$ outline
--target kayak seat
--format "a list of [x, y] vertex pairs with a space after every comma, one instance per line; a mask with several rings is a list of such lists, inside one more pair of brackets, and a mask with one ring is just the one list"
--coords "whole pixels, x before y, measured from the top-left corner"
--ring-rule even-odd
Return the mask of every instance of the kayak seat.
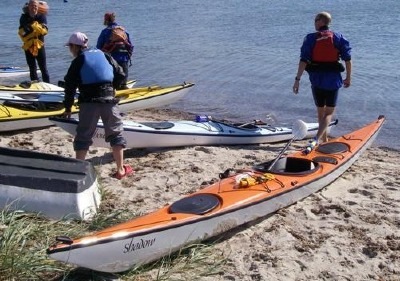
[[195, 194], [195, 195], [183, 198], [173, 203], [169, 208], [169, 213], [180, 213], [200, 215], [205, 214], [211, 211], [220, 205], [220, 200], [218, 196], [213, 194]]
[[256, 125], [252, 123], [243, 124], [237, 123], [239, 124], [233, 124], [233, 127], [238, 127], [236, 128], [242, 129], [255, 130], [259, 129], [259, 126]]
[[326, 154], [332, 154], [348, 152], [349, 151], [349, 147], [346, 143], [340, 142], [331, 142], [327, 143], [324, 143], [319, 145], [316, 150], [318, 152]]
[[272, 168], [268, 169], [272, 161], [267, 162], [259, 164], [253, 167], [254, 170], [265, 173], [266, 172], [277, 174], [294, 175], [306, 175], [314, 172], [320, 168], [318, 163], [308, 159], [299, 158], [291, 157], [283, 157], [276, 162]]
[[212, 120], [214, 123], [221, 124], [225, 126], [231, 127], [235, 129], [237, 129], [255, 131], [260, 129], [260, 126], [257, 126], [254, 122], [244, 123], [233, 123], [225, 120], [221, 121]]
[[174, 124], [171, 122], [165, 121], [161, 121], [163, 122], [141, 122], [141, 124], [142, 124], [149, 127], [153, 128], [157, 130], [168, 129], [174, 127]]

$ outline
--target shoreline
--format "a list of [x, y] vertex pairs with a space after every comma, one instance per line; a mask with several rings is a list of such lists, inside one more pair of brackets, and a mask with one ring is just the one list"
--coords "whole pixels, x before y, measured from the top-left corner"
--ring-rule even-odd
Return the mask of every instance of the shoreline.
[[[200, 280], [288, 280], [366, 280], [394, 280], [400, 273], [400, 235], [398, 231], [400, 226], [400, 178], [398, 171], [399, 150], [372, 146], [342, 176], [320, 191], [259, 221], [234, 230], [223, 239], [212, 245], [212, 254], [206, 259], [211, 260], [221, 254], [226, 260], [221, 273], [217, 276], [205, 277]], [[218, 179], [218, 174], [229, 168], [239, 169], [251, 166], [255, 163], [272, 159], [278, 155], [285, 143], [272, 144], [229, 146], [205, 146], [158, 149], [129, 149], [124, 152], [126, 162], [136, 170], [135, 175], [119, 180], [110, 177], [115, 168], [110, 149], [91, 147], [88, 157], [97, 170], [100, 184], [112, 195], [102, 201], [106, 208], [122, 209], [127, 208], [141, 214], [153, 211]], [[73, 137], [57, 127], [0, 134], [0, 146], [34, 150], [71, 157], [75, 156], [72, 146]], [[124, 119], [149, 120], [187, 119], [194, 117], [188, 113], [165, 109], [147, 109], [125, 115]], [[188, 280], [196, 278], [194, 269], [173, 276]], [[288, 152], [304, 147], [305, 141], [296, 141], [290, 147]], [[145, 274], [155, 277], [157, 273], [156, 268]]]

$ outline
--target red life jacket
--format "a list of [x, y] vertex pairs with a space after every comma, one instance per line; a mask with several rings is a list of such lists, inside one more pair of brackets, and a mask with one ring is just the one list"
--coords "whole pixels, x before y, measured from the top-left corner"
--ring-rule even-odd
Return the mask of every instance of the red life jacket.
[[339, 53], [338, 49], [335, 48], [333, 41], [333, 37], [334, 33], [332, 31], [328, 30], [323, 30], [325, 31], [320, 31], [316, 34], [317, 36], [316, 43], [313, 49], [312, 54], [312, 61], [315, 62], [337, 62], [339, 59]]

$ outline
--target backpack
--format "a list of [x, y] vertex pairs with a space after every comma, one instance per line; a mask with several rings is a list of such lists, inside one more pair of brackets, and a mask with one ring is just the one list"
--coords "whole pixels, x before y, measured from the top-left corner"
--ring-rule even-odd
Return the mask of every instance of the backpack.
[[111, 35], [109, 40], [114, 43], [115, 42], [123, 42], [128, 41], [128, 38], [126, 33], [124, 27], [120, 26], [116, 26], [112, 28], [112, 30]]
[[120, 26], [115, 26], [111, 28], [111, 33], [108, 41], [104, 46], [102, 49], [105, 52], [110, 53], [114, 51], [123, 51], [128, 52], [130, 58], [132, 56], [133, 48], [133, 46], [129, 43], [127, 34], [125, 31], [124, 27]]

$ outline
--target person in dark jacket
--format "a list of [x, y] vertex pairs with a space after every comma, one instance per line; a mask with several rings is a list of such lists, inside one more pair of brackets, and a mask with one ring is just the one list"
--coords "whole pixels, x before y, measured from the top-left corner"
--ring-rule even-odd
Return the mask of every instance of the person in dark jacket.
[[64, 104], [65, 108], [64, 117], [71, 118], [71, 109], [74, 103], [77, 87], [79, 90], [79, 95], [78, 99], [79, 109], [79, 121], [73, 145], [76, 153], [76, 158], [84, 161], [96, 130], [96, 126], [100, 117], [104, 125], [105, 135], [105, 140], [110, 143], [117, 170], [113, 176], [120, 179], [133, 173], [131, 166], [123, 164], [123, 150], [126, 146], [126, 141], [122, 135], [123, 129], [123, 125], [118, 105], [118, 101], [115, 97], [115, 86], [120, 84], [125, 75], [122, 69], [112, 57], [95, 48], [88, 48], [88, 38], [84, 33], [78, 32], [74, 32], [70, 37], [66, 44], [74, 58], [65, 77], [65, 91]]
[[24, 49], [26, 59], [30, 72], [30, 79], [33, 81], [38, 79], [36, 61], [41, 72], [43, 81], [49, 83], [50, 79], [47, 67], [44, 37], [48, 32], [47, 21], [46, 14], [38, 14], [39, 6], [39, 1], [35, 0], [30, 0], [28, 3], [27, 9], [23, 9], [24, 13], [20, 16], [20, 22], [18, 34], [23, 42], [22, 48]]
[[[339, 89], [343, 86], [347, 89], [351, 84], [352, 65], [351, 58], [351, 49], [349, 41], [340, 33], [331, 31], [329, 28], [331, 21], [331, 15], [327, 12], [321, 12], [316, 15], [314, 23], [316, 32], [308, 34], [305, 36], [301, 49], [300, 60], [297, 72], [293, 86], [293, 91], [296, 95], [299, 91], [301, 77], [304, 71], [308, 72], [312, 90], [315, 105], [317, 108], [319, 127], [315, 141], [316, 143], [328, 141], [327, 133], [327, 129], [332, 119], [335, 109], [337, 101]], [[345, 79], [342, 78], [342, 72], [346, 71]], [[345, 67], [340, 62], [340, 60], [344, 61]]]
[[126, 84], [129, 74], [129, 67], [131, 64], [131, 59], [134, 46], [133, 45], [129, 34], [124, 27], [116, 23], [115, 18], [116, 18], [115, 13], [109, 12], [104, 14], [104, 25], [108, 27], [102, 30], [98, 38], [96, 47], [104, 52], [109, 53], [118, 63], [123, 69], [125, 73], [125, 78], [122, 82], [117, 89], [124, 89], [128, 88]]

